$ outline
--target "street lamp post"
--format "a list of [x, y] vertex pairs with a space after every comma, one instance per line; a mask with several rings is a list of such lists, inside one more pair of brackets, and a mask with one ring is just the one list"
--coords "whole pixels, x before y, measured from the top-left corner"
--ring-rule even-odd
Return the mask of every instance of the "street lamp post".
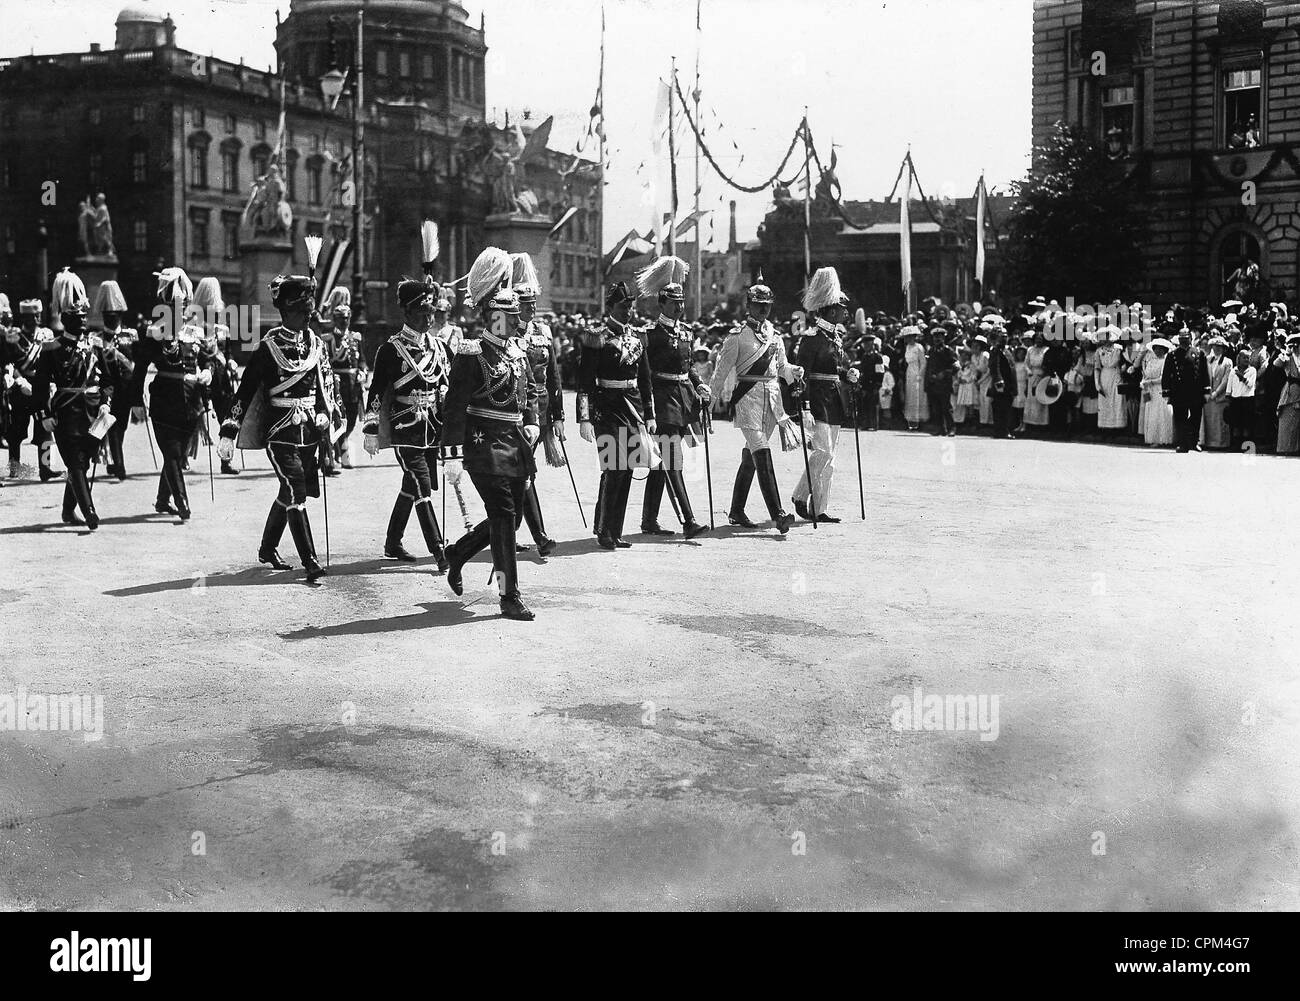
[[[364, 160], [364, 127], [362, 113], [364, 98], [364, 69], [363, 56], [364, 12], [358, 9], [354, 42], [353, 67], [354, 83], [352, 109], [352, 160], [353, 188], [352, 221], [353, 267], [351, 280], [354, 316], [358, 324], [365, 323], [365, 237], [363, 232], [365, 171]], [[322, 94], [334, 107], [342, 93], [347, 77], [338, 69], [334, 55], [334, 35], [337, 19], [336, 14], [329, 19], [331, 65], [320, 81]]]

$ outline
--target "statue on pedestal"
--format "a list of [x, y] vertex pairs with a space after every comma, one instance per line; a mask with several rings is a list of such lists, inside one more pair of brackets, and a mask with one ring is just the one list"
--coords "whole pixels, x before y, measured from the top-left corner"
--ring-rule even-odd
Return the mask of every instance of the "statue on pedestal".
[[104, 193], [100, 193], [95, 197], [93, 207], [89, 199], [80, 200], [78, 207], [78, 248], [82, 259], [93, 258], [116, 259], [111, 218]]
[[292, 211], [286, 199], [286, 190], [279, 165], [273, 162], [264, 174], [254, 181], [243, 217], [246, 222], [251, 219], [255, 237], [267, 236], [288, 240], [290, 235], [293, 218]]

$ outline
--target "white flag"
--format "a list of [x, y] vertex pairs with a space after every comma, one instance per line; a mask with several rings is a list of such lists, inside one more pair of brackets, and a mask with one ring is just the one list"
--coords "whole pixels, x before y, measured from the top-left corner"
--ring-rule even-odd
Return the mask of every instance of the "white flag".
[[986, 258], [985, 243], [985, 232], [987, 221], [987, 199], [984, 177], [980, 177], [977, 190], [976, 246], [975, 267], [975, 276], [982, 296], [983, 292]]
[[910, 211], [911, 167], [909, 162], [904, 169], [904, 183], [900, 201], [900, 245], [901, 283], [904, 299], [904, 310], [910, 309], [911, 301], [910, 292], [912, 280], [910, 236]]

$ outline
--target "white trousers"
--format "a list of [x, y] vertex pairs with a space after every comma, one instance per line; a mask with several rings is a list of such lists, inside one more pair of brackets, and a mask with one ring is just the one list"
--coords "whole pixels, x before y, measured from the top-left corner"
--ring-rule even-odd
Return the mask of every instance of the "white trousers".
[[815, 421], [813, 433], [809, 442], [809, 453], [808, 468], [811, 473], [814, 489], [810, 495], [807, 472], [801, 477], [792, 496], [797, 501], [807, 501], [810, 513], [814, 515], [826, 513], [834, 476], [836, 448], [841, 427]]

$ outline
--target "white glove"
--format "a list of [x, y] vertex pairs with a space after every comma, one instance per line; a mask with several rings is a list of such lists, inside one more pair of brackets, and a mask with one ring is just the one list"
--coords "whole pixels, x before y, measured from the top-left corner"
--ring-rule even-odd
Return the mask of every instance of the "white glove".
[[378, 436], [373, 434], [365, 434], [363, 440], [363, 448], [366, 453], [373, 457], [377, 455], [379, 451]]
[[554, 435], [557, 441], [566, 441], [563, 422], [552, 424]]
[[146, 412], [144, 406], [136, 406], [131, 408], [131, 422], [134, 424], [143, 423], [146, 419]]
[[443, 467], [444, 480], [454, 486], [459, 483], [463, 472], [463, 467], [462, 460], [457, 459], [447, 460]]
[[589, 421], [581, 421], [579, 426], [580, 428], [580, 435], [583, 440], [594, 443], [595, 437], [593, 424]]
[[233, 457], [235, 449], [235, 440], [227, 437], [220, 437], [218, 441], [217, 450], [218, 456], [222, 462], [229, 462]]
[[25, 378], [21, 376], [18, 376], [14, 382], [25, 396], [32, 396], [32, 388], [30, 382]]
[[328, 414], [322, 413], [318, 413], [315, 417], [315, 424], [318, 429], [325, 430], [329, 425], [329, 418]]
[[188, 373], [183, 376], [183, 383], [188, 386], [195, 385], [199, 380], [195, 374]]
[[111, 407], [107, 404], [101, 404], [98, 409], [98, 416], [101, 418], [106, 418], [110, 413]]
[[857, 369], [849, 368], [847, 375], [848, 381], [852, 384], [857, 384], [860, 380], [860, 374]]
[[197, 375], [197, 380], [200, 385], [206, 386], [210, 385], [212, 377], [211, 371], [208, 369], [204, 369]]
[[703, 401], [710, 401], [712, 396], [710, 387], [706, 384], [702, 384], [697, 388], [697, 392]]
[[41, 423], [44, 430], [51, 432], [55, 429], [56, 421], [54, 417], [47, 417], [42, 419]]
[[657, 433], [657, 422], [653, 419], [649, 419], [646, 423], [647, 432], [653, 435]]
[[540, 436], [540, 427], [536, 425], [525, 425], [523, 429], [524, 436], [530, 446], [536, 443]]
[[805, 370], [803, 366], [793, 365], [790, 370], [796, 380], [802, 380], [805, 375]]

